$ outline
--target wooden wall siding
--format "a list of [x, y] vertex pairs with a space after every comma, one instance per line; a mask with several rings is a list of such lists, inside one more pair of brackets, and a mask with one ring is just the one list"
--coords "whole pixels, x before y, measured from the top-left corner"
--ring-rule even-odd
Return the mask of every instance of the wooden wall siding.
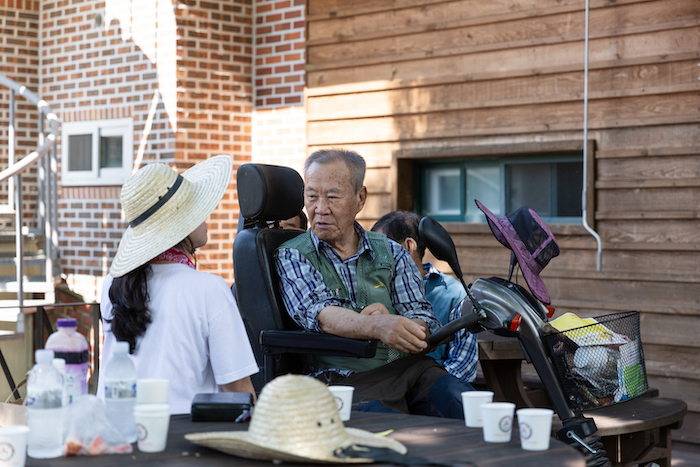
[[[385, 116], [390, 111], [392, 115], [403, 114], [437, 112], [449, 110], [488, 108], [518, 104], [539, 104], [574, 100], [580, 103], [583, 87], [583, 74], [579, 71], [574, 72], [522, 77], [515, 79], [461, 82], [430, 86], [404, 88], [345, 94], [317, 95], [311, 89], [307, 115], [308, 121], [321, 121], [352, 118]], [[593, 70], [589, 73], [589, 99], [609, 99], [623, 97], [636, 97], [652, 94], [671, 94], [681, 92], [692, 92], [698, 88], [693, 79], [697, 73], [697, 60]], [[378, 103], [377, 96], [383, 96]]]
[[[481, 156], [581, 148], [583, 116], [584, 0], [307, 0], [307, 151], [340, 145], [356, 150], [367, 158], [369, 199], [359, 218], [366, 228], [391, 209], [412, 209], [414, 161], [420, 159]], [[642, 311], [642, 334], [650, 383], [665, 396], [685, 399], [696, 418], [700, 410], [700, 192], [700, 4], [694, 0], [590, 0], [589, 140], [594, 141], [593, 201], [594, 223], [603, 241], [603, 270], [596, 271], [596, 241], [579, 225], [551, 225], [563, 251], [542, 273], [558, 312], [571, 311], [591, 317], [630, 309]], [[491, 275], [507, 275], [509, 255], [484, 224], [449, 223], [467, 281]], [[699, 434], [679, 431], [675, 437], [700, 444]]]
[[[350, 144], [371, 141], [391, 141], [418, 138], [432, 138], [490, 134], [508, 134], [581, 129], [583, 123], [582, 106], [580, 100], [556, 103], [536, 103], [511, 106], [437, 112], [339, 120], [308, 121], [308, 145], [329, 144]], [[700, 123], [700, 94], [695, 91], [670, 95], [648, 95], [591, 101], [589, 107], [589, 129], [677, 123], [692, 121]]]
[[[334, 91], [339, 92], [348, 87], [347, 83], [392, 80], [395, 86], [417, 85], [483, 79], [491, 79], [578, 70], [582, 69], [583, 41], [576, 41], [526, 47], [501, 44], [505, 48], [486, 51], [460, 51], [461, 55], [426, 54], [422, 57], [411, 56], [399, 61], [388, 63], [356, 62], [342, 63], [335, 62], [315, 64], [310, 62], [308, 70], [308, 83], [309, 87], [345, 85]], [[694, 27], [622, 36], [607, 37], [590, 40], [590, 67], [594, 69], [641, 64], [652, 57], [660, 63], [696, 58], [699, 54], [697, 36], [699, 27]], [[373, 85], [381, 89], [382, 82]], [[308, 47], [311, 55], [313, 47]]]

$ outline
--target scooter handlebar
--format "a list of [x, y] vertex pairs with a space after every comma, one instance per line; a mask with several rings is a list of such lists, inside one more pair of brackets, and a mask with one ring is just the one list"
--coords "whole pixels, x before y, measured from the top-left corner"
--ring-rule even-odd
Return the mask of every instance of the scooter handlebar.
[[442, 327], [428, 338], [428, 344], [433, 347], [449, 342], [455, 338], [455, 333], [464, 328], [468, 329], [477, 324], [478, 324], [480, 318], [478, 314], [472, 312], [467, 315], [452, 321]]

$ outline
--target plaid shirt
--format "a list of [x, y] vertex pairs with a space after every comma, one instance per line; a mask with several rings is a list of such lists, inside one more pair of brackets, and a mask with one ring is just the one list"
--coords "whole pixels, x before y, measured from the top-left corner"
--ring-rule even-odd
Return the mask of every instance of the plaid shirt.
[[[317, 251], [328, 258], [348, 291], [349, 299], [335, 297], [323, 281], [322, 276], [298, 250], [287, 248], [280, 248], [276, 254], [276, 264], [281, 283], [282, 297], [289, 314], [302, 328], [310, 331], [321, 332], [317, 317], [321, 310], [329, 306], [352, 308], [355, 303], [357, 288], [357, 273], [358, 257], [368, 249], [373, 260], [375, 254], [371, 247], [368, 236], [362, 227], [356, 221], [355, 229], [360, 239], [356, 253], [343, 261], [334, 249], [311, 232], [311, 237]], [[389, 244], [395, 263], [395, 272], [390, 288], [392, 302], [397, 313], [409, 319], [419, 318], [427, 324], [431, 332], [435, 332], [441, 325], [434, 315], [430, 304], [426, 298], [421, 276], [415, 264], [406, 250], [390, 239]]]
[[[446, 370], [452, 375], [465, 381], [472, 382], [476, 379], [478, 356], [477, 336], [463, 329], [456, 333], [455, 339], [447, 344], [447, 348], [445, 354], [441, 355], [442, 363]], [[435, 297], [435, 306], [437, 311], [439, 305], [444, 305], [448, 307], [455, 305], [449, 312], [448, 317], [448, 323], [460, 317], [460, 308], [456, 302], [460, 302], [467, 295], [460, 283], [460, 295], [451, 297]], [[426, 272], [424, 279], [426, 285], [432, 281], [441, 281], [444, 275], [439, 271], [430, 263], [424, 263], [423, 267]], [[439, 312], [438, 316], [443, 316]]]

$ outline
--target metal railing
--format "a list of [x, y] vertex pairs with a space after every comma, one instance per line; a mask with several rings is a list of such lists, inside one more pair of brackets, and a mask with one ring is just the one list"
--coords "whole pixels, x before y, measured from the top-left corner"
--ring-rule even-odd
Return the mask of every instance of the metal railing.
[[[8, 206], [15, 214], [16, 259], [15, 264], [16, 269], [18, 306], [22, 309], [24, 302], [24, 259], [22, 197], [22, 175], [31, 165], [36, 163], [38, 167], [38, 209], [37, 224], [39, 232], [44, 234], [45, 242], [45, 280], [47, 284], [53, 284], [54, 274], [54, 263], [58, 256], [57, 211], [57, 174], [56, 145], [59, 129], [59, 119], [44, 100], [40, 99], [26, 87], [0, 74], [0, 83], [9, 89], [8, 158], [8, 168], [0, 172], [0, 182], [8, 179]], [[15, 94], [18, 94], [36, 106], [39, 113], [38, 119], [39, 141], [36, 149], [17, 162], [16, 157], [15, 104]], [[17, 333], [24, 332], [23, 313], [19, 312], [17, 319]], [[48, 130], [45, 132], [45, 122], [48, 122]]]

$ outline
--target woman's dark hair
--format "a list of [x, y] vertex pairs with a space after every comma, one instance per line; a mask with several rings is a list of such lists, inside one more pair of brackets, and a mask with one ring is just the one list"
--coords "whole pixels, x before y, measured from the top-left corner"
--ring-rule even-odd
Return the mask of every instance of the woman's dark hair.
[[[152, 320], [150, 311], [148, 307], [149, 302], [148, 281], [152, 273], [150, 262], [122, 276], [114, 279], [109, 291], [109, 298], [113, 307], [112, 319], [105, 320], [111, 324], [111, 330], [117, 341], [125, 341], [129, 343], [130, 353], [134, 354], [136, 346], [136, 340], [144, 334]], [[191, 240], [187, 237], [174, 248], [193, 254], [194, 250]]]
[[151, 265], [148, 263], [120, 277], [114, 279], [109, 291], [109, 298], [113, 307], [113, 316], [111, 320], [106, 320], [111, 326], [111, 330], [117, 341], [125, 341], [129, 343], [130, 353], [134, 353], [136, 345], [136, 339], [144, 334], [152, 320], [149, 308], [148, 279], [152, 273]]

